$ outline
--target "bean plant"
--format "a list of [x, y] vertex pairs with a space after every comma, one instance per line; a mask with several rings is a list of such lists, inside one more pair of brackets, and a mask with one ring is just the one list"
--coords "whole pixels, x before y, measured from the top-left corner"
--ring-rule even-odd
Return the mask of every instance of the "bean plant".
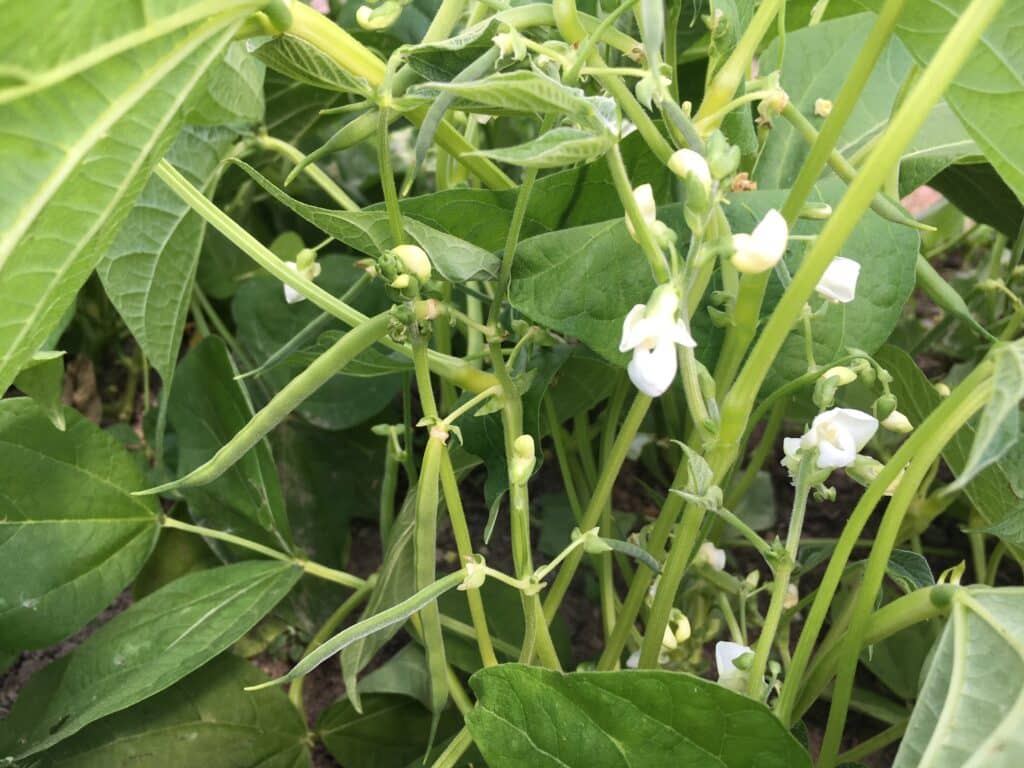
[[[0, 0], [0, 426], [0, 658], [14, 702], [0, 726], [0, 763], [21, 766], [313, 766], [314, 754], [343, 766], [819, 766], [1020, 766], [1024, 723], [1024, 481], [1019, 402], [1023, 394], [1024, 8], [1018, 0], [551, 0], [311, 0]], [[900, 200], [928, 184], [935, 202], [906, 208]]]

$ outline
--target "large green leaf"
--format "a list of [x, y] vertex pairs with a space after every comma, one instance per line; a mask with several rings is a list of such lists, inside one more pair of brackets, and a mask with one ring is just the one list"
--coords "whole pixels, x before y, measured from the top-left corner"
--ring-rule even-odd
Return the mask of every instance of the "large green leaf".
[[797, 768], [810, 765], [809, 756], [766, 707], [710, 681], [682, 673], [659, 671], [592, 672], [565, 674], [516, 664], [490, 667], [470, 678], [478, 703], [466, 720], [475, 742], [491, 768], [511, 768], [520, 766], [610, 768], [615, 767], [674, 768], [685, 765], [733, 768]]
[[[320, 315], [321, 311], [310, 303], [288, 304], [285, 300], [280, 282], [268, 276], [260, 276], [246, 282], [237, 292], [232, 304], [232, 314], [236, 323], [239, 341], [255, 360], [263, 361]], [[324, 429], [337, 430], [347, 429], [367, 421], [384, 409], [401, 388], [402, 378], [400, 373], [367, 379], [342, 373], [332, 378], [298, 406], [297, 413], [311, 424]], [[322, 273], [317, 279], [318, 284], [335, 295], [342, 295], [364, 272], [353, 265], [353, 258], [329, 253], [321, 258]], [[374, 314], [387, 308], [378, 285], [365, 290], [352, 304], [367, 314]], [[275, 390], [280, 390], [301, 370], [291, 365], [282, 365], [264, 373], [260, 378]], [[326, 328], [348, 330], [339, 321], [332, 321]]]
[[237, 657], [225, 653], [170, 688], [126, 710], [99, 720], [40, 756], [37, 768], [180, 768], [187, 766], [214, 768], [304, 768], [311, 765], [306, 727], [301, 717], [280, 688], [246, 692], [242, 688], [267, 681], [267, 677], [254, 666]]
[[[832, 20], [787, 34], [781, 82], [796, 109], [819, 130], [824, 120], [814, 114], [817, 99], [834, 99], [838, 94], [875, 20], [873, 14], [864, 13]], [[840, 135], [837, 149], [848, 157], [874, 139], [885, 129], [901, 88], [913, 65], [913, 60], [899, 39], [894, 38], [882, 53]], [[940, 102], [905, 152], [901, 170], [907, 187], [912, 188], [926, 182], [945, 167], [959, 160], [980, 155], [980, 151], [945, 102]], [[785, 119], [776, 118], [758, 162], [755, 177], [762, 189], [785, 189], [793, 183], [811, 147]], [[778, 62], [780, 45], [776, 39], [764, 52], [761, 61]]]
[[0, 754], [22, 759], [52, 746], [100, 718], [126, 708], [169, 687], [232, 645], [283, 598], [303, 573], [297, 565], [275, 561], [248, 561], [187, 575], [154, 592], [103, 626], [68, 657], [42, 670], [25, 686], [8, 718], [0, 723]]
[[[964, 492], [983, 522], [990, 527], [993, 533], [1002, 537], [1010, 550], [1019, 561], [1024, 562], [1024, 540], [1020, 540], [1020, 531], [1024, 530], [1024, 490], [1021, 479], [1024, 475], [1024, 451], [1018, 449], [1011, 452], [983, 470], [966, 485]], [[894, 377], [892, 388], [899, 400], [900, 409], [904, 411], [914, 424], [920, 424], [940, 402], [940, 397], [911, 357], [897, 347], [885, 346], [876, 354], [876, 358]], [[976, 433], [975, 425], [969, 424], [964, 426], [943, 450], [943, 458], [954, 474], [959, 474], [967, 463]]]
[[[1024, 126], [1024, 45], [1024, 20], [1019, 3], [1009, 2], [1003, 5], [947, 91], [945, 98], [988, 159], [1020, 200], [1024, 203], [1024, 144], [1019, 139]], [[897, 33], [918, 62], [923, 65], [929, 62], [952, 27], [967, 8], [970, 0], [910, 0], [899, 19]], [[881, 0], [859, 0], [864, 6], [877, 10], [881, 5]]]
[[[172, 376], [179, 349], [206, 223], [160, 179], [154, 175], [149, 180], [111, 247], [96, 268], [107, 294], [153, 366], [166, 381]], [[217, 174], [219, 164], [231, 149], [236, 132], [225, 128], [185, 127], [169, 150], [167, 158], [191, 183], [201, 189], [207, 188]]]
[[211, 70], [202, 88], [198, 90], [187, 117], [187, 123], [204, 126], [235, 126], [242, 130], [263, 121], [265, 112], [264, 85], [265, 65], [249, 53], [245, 42], [237, 41], [228, 46], [221, 58]]
[[0, 391], [4, 391], [59, 320], [111, 242], [130, 205], [181, 124], [191, 92], [218, 58], [242, 19], [262, 4], [259, 0], [134, 0], [128, 2], [68, 3], [58, 0], [27, 2], [4, 0], [0, 5], [4, 21], [0, 33], [0, 165], [5, 176], [0, 192]]
[[113, 600], [136, 575], [154, 546], [158, 531], [156, 505], [153, 500], [129, 495], [145, 485], [140, 469], [118, 442], [72, 409], [65, 410], [66, 432], [57, 431], [41, 409], [26, 397], [0, 400], [0, 465], [4, 479], [0, 491], [0, 648], [12, 650], [41, 647], [57, 642], [85, 625]]
[[[334, 703], [322, 713], [317, 723], [317, 732], [329, 752], [346, 768], [400, 768], [421, 764], [430, 742], [432, 713], [412, 697], [388, 694], [371, 694], [363, 698], [362, 712], [357, 712], [349, 700], [341, 700]], [[450, 710], [441, 716], [436, 737], [439, 741], [446, 739], [458, 729], [458, 717]]]
[[961, 591], [954, 595], [951, 615], [939, 643], [894, 764], [894, 768], [1010, 768], [1019, 765], [1024, 749], [1024, 588], [983, 588]]
[[[177, 475], [183, 475], [206, 462], [252, 419], [253, 409], [242, 384], [233, 378], [237, 373], [224, 343], [218, 337], [208, 337], [186, 356], [175, 375], [168, 408], [168, 418], [177, 435], [178, 451]], [[279, 482], [269, 444], [263, 440], [213, 483], [183, 491], [191, 514], [196, 522], [259, 540], [280, 549], [290, 550], [292, 539]]]
[[931, 180], [930, 184], [965, 214], [979, 222], [992, 226], [1011, 238], [1016, 237], [1024, 220], [1024, 206], [991, 165], [986, 163], [952, 165]]

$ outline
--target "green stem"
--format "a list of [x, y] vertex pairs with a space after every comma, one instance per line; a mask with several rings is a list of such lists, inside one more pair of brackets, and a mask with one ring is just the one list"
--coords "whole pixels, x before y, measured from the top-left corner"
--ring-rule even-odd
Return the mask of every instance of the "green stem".
[[[442, 454], [440, 468], [440, 481], [460, 559], [465, 563], [473, 556], [472, 543], [454, 471], [449, 453], [446, 449]], [[486, 618], [486, 613], [479, 589], [466, 590], [466, 595], [480, 655], [484, 666], [493, 666], [498, 663]]]
[[861, 742], [854, 747], [838, 756], [837, 760], [838, 764], [859, 764], [867, 757], [882, 749], [901, 738], [905, 732], [909, 723], [909, 717], [899, 722], [890, 726], [879, 733]]
[[819, 768], [833, 768], [846, 719], [855, 674], [867, 627], [867, 621], [871, 614], [878, 591], [882, 584], [903, 518], [916, 495], [920, 484], [945, 445], [959, 430], [987, 401], [991, 394], [991, 386], [981, 386], [970, 391], [961, 406], [949, 419], [928, 429], [930, 440], [911, 460], [885, 512], [866, 566], [862, 582], [857, 591], [848, 630], [840, 651], [841, 657], [833, 690], [829, 715], [818, 764]]
[[795, 482], [794, 498], [785, 547], [786, 558], [774, 568], [773, 586], [770, 602], [748, 674], [747, 696], [760, 700], [764, 683], [764, 674], [781, 618], [791, 576], [796, 563], [802, 529], [810, 487], [810, 478], [817, 455], [805, 455], [801, 459]]
[[[614, 484], [632, 442], [640, 428], [653, 400], [648, 396], [638, 392], [632, 403], [621, 428], [608, 454], [581, 520], [580, 529], [585, 532], [598, 524], [603, 509], [609, 501]], [[574, 550], [560, 570], [553, 585], [549, 590], [544, 605], [545, 620], [550, 623], [555, 615], [582, 558], [581, 550]]]
[[669, 266], [660, 248], [655, 241], [652, 233], [641, 213], [633, 194], [633, 189], [618, 144], [615, 144], [607, 154], [606, 159], [616, 191], [629, 221], [632, 225], [636, 236], [652, 271], [656, 283], [661, 284], [668, 282], [670, 278]]
[[903, 443], [865, 492], [852, 512], [833, 551], [814, 600], [805, 620], [776, 708], [777, 714], [784, 724], [791, 725], [794, 719], [794, 708], [803, 676], [850, 557], [864, 528], [874, 509], [884, 496], [887, 489], [913, 457], [926, 450], [934, 456], [942, 449], [933, 442], [936, 430], [963, 410], [964, 402], [977, 391], [991, 371], [991, 365], [983, 362], [963, 381]]
[[[353, 212], [361, 210], [359, 206], [323, 171], [314, 163], [305, 163], [302, 171], [333, 200], [344, 210]], [[265, 150], [276, 152], [291, 161], [295, 166], [302, 165], [306, 159], [306, 155], [288, 143], [265, 134], [259, 134], [256, 139], [256, 145]]]
[[[284, 262], [206, 197], [165, 160], [161, 160], [154, 171], [172, 190], [206, 221], [264, 269], [283, 283], [291, 286], [317, 306], [353, 328], [365, 323], [369, 318], [316, 284], [304, 278], [285, 266]], [[428, 356], [431, 368], [439, 375], [447, 378], [458, 386], [473, 392], [479, 392], [497, 383], [493, 376], [477, 369], [465, 361], [431, 352]], [[410, 347], [384, 338], [381, 343], [393, 350], [411, 357]]]
[[300, 567], [308, 574], [354, 589], [362, 589], [368, 581], [356, 576], [282, 552], [245, 538], [218, 530], [191, 524], [166, 516], [161, 519], [161, 527], [178, 530], [211, 539], [220, 540], [282, 562], [292, 563]]
[[[320, 628], [307, 645], [302, 655], [304, 657], [327, 640], [341, 623], [360, 605], [369, 597], [377, 583], [377, 575], [375, 574], [366, 580], [365, 584], [352, 593], [331, 615]], [[305, 711], [303, 695], [304, 676], [296, 679], [290, 684], [288, 694], [289, 698], [305, 719]]]
[[721, 121], [721, 116], [716, 120], [708, 120], [712, 115], [720, 115], [721, 109], [732, 100], [737, 90], [748, 74], [758, 47], [783, 4], [785, 0], [764, 0], [759, 7], [730, 56], [714, 76], [705, 93], [704, 98], [694, 120], [698, 124], [704, 120], [707, 136], [717, 128]]
[[976, 42], [1001, 6], [1004, 0], [972, 0], [971, 4], [944, 41], [913, 89], [890, 123], [883, 138], [849, 188], [807, 255], [769, 319], [723, 404], [722, 435], [716, 451], [719, 455], [713, 463], [731, 464], [737, 449], [736, 441], [744, 430], [747, 418], [766, 375], [823, 273], [849, 237], [904, 150], [965, 61]]

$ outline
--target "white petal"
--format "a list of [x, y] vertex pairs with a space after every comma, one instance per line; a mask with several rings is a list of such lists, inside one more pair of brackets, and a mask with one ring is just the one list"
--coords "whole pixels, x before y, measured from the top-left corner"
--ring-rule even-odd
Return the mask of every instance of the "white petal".
[[634, 349], [632, 361], [627, 365], [627, 371], [633, 384], [642, 392], [651, 397], [657, 397], [663, 394], [671, 385], [675, 377], [678, 365], [674, 343], [670, 339], [661, 341], [652, 349], [638, 347]]
[[833, 422], [852, 436], [857, 451], [860, 451], [875, 434], [879, 426], [879, 422], [872, 415], [855, 409], [836, 408], [826, 413], [833, 414]]
[[641, 304], [636, 304], [630, 311], [625, 318], [623, 322], [623, 327], [622, 336], [619, 347], [620, 352], [625, 352], [634, 348], [643, 342], [644, 337], [638, 334], [638, 331], [643, 331], [643, 327], [638, 327], [646, 309], [645, 305]]
[[700, 547], [698, 553], [698, 557], [708, 564], [712, 568], [717, 571], [723, 571], [726, 564], [726, 552], [710, 542], [704, 542]]
[[794, 457], [801, 447], [801, 438], [793, 437], [788, 437], [783, 440], [784, 455], [788, 457]]
[[670, 333], [670, 337], [675, 344], [690, 348], [694, 348], [698, 345], [693, 338], [687, 325], [684, 321], [680, 319], [672, 326]]
[[836, 257], [829, 265], [816, 287], [817, 292], [830, 301], [841, 303], [847, 303], [854, 300], [856, 293], [856, 288], [861, 266], [857, 261], [843, 257]]
[[841, 441], [838, 445], [828, 441], [822, 441], [817, 445], [818, 453], [817, 466], [822, 469], [833, 469], [847, 466], [855, 460], [857, 454], [855, 450], [851, 450], [852, 444], [847, 434], [845, 441]]
[[633, 196], [638, 206], [643, 219], [649, 224], [653, 224], [657, 217], [657, 208], [653, 193], [653, 189], [651, 184], [647, 183], [636, 187], [633, 191]]
[[630, 669], [637, 669], [639, 664], [640, 655], [640, 651], [635, 651], [628, 657], [626, 663], [626, 667]]
[[655, 435], [648, 433], [638, 433], [631, 442], [627, 452], [627, 459], [635, 461], [639, 459], [645, 446], [655, 441]]
[[288, 304], [294, 304], [305, 300], [305, 296], [289, 285], [283, 285], [285, 299]]
[[777, 262], [785, 252], [788, 238], [788, 226], [784, 217], [776, 209], [770, 209], [754, 230], [752, 234], [753, 239], [757, 242], [759, 250], [768, 257]]
[[743, 672], [734, 665], [735, 660], [747, 653], [751, 653], [752, 649], [738, 643], [727, 641], [718, 641], [715, 647], [716, 666], [718, 671], [719, 678], [740, 672]]

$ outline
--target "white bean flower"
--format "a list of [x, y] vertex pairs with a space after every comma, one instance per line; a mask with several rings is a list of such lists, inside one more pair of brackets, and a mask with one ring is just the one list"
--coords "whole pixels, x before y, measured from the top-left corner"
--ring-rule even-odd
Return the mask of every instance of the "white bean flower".
[[678, 150], [672, 154], [667, 163], [669, 169], [678, 176], [685, 180], [692, 178], [703, 188], [706, 194], [710, 194], [712, 183], [712, 175], [706, 159], [698, 153], [688, 148]]
[[788, 238], [788, 226], [783, 216], [776, 209], [770, 209], [750, 234], [741, 233], [733, 235], [732, 240], [734, 251], [732, 262], [738, 271], [747, 274], [758, 274], [772, 268], [782, 257], [785, 252]]
[[736, 660], [745, 655], [753, 653], [752, 649], [738, 643], [727, 641], [718, 641], [715, 647], [716, 666], [718, 673], [718, 682], [729, 689], [740, 691], [746, 687], [747, 672], [735, 665]]
[[[633, 191], [633, 197], [639, 209], [642, 218], [649, 228], [653, 228], [657, 221], [657, 205], [654, 197], [652, 185], [648, 183], [636, 187]], [[628, 232], [633, 239], [637, 241], [636, 231], [630, 218], [627, 214], [625, 221]]]
[[880, 422], [871, 415], [855, 409], [833, 408], [818, 415], [813, 421], [809, 430], [799, 438], [785, 438], [784, 443], [784, 452], [788, 458], [793, 458], [800, 449], [807, 450], [817, 448], [817, 467], [821, 469], [833, 469], [848, 466], [856, 460], [858, 454], [877, 431]]
[[658, 397], [669, 388], [676, 376], [678, 364], [676, 349], [676, 344], [692, 348], [696, 345], [685, 320], [678, 316], [679, 298], [673, 286], [665, 284], [655, 289], [646, 305], [636, 304], [625, 318], [619, 350], [623, 352], [632, 351], [634, 355], [627, 368], [631, 380], [640, 391], [652, 397]]
[[[300, 270], [296, 262], [285, 262], [285, 266], [294, 272], [311, 281], [318, 277], [321, 272], [321, 265], [317, 262], [313, 262], [303, 269]], [[288, 304], [293, 304], [304, 300], [305, 296], [289, 285], [283, 285], [285, 299]]]
[[723, 571], [726, 565], [726, 555], [725, 551], [717, 547], [712, 542], [705, 542], [701, 544], [696, 557], [697, 561], [706, 563], [714, 570], [719, 571]]
[[827, 300], [834, 303], [848, 303], [854, 300], [861, 267], [859, 263], [851, 259], [843, 257], [836, 257], [829, 265], [816, 287], [816, 291]]

